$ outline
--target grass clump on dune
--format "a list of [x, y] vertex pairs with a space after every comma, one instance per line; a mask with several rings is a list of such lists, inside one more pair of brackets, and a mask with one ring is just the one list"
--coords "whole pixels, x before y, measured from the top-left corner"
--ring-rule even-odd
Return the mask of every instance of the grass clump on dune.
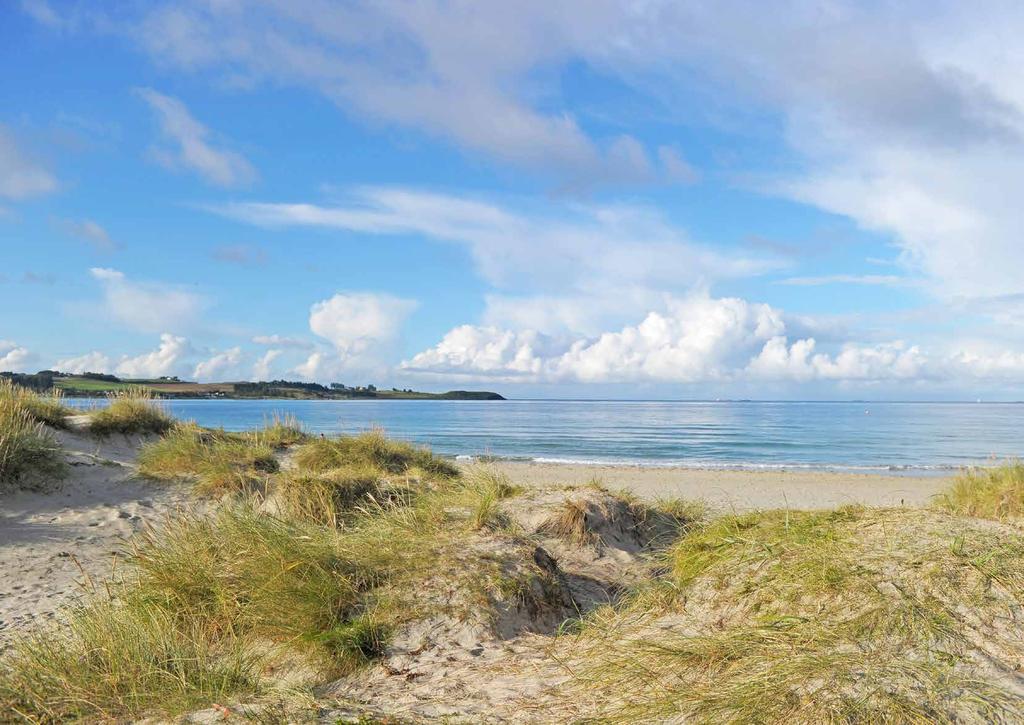
[[46, 394], [41, 394], [27, 388], [16, 385], [9, 379], [0, 379], [0, 400], [5, 400], [13, 401], [27, 411], [35, 421], [57, 429], [67, 429], [67, 417], [70, 413], [69, 409], [63, 404], [63, 392], [56, 388]]
[[394, 504], [408, 505], [414, 497], [435, 485], [455, 480], [461, 474], [455, 466], [435, 456], [428, 450], [404, 442], [388, 440], [379, 430], [358, 435], [314, 439], [299, 447], [294, 456], [295, 469], [279, 476], [275, 482], [275, 496], [281, 508], [290, 515], [312, 522], [335, 527], [341, 526], [361, 510]]
[[992, 667], [1010, 672], [1024, 659], [1024, 646], [1008, 613], [1024, 605], [1024, 538], [929, 511], [875, 510], [849, 507], [827, 512], [774, 511], [722, 517], [686, 533], [665, 555], [665, 578], [638, 591], [621, 608], [605, 607], [589, 619], [573, 648], [581, 659], [571, 665], [579, 675], [572, 687], [624, 694], [603, 703], [601, 717], [610, 722], [673, 719], [719, 722], [850, 722], [983, 721], [1013, 718], [1024, 704], [1009, 680], [991, 676]]
[[209, 495], [247, 491], [265, 482], [269, 475], [277, 471], [279, 467], [272, 447], [264, 438], [260, 431], [249, 433], [230, 433], [220, 430], [203, 429], [194, 423], [182, 423], [173, 427], [164, 437], [143, 447], [138, 456], [139, 473], [148, 477], [164, 480], [179, 478], [192, 478], [198, 493]]
[[89, 416], [89, 430], [97, 435], [105, 436], [115, 433], [126, 434], [163, 434], [172, 428], [176, 422], [167, 414], [149, 389], [139, 386], [132, 386], [123, 390], [112, 392], [107, 395], [109, 402], [107, 406], [91, 412]]
[[146, 713], [176, 713], [208, 705], [240, 691], [257, 691], [259, 684], [254, 660], [229, 635], [212, 642], [203, 622], [189, 621], [138, 592], [130, 592], [118, 602], [100, 595], [70, 610], [62, 630], [38, 632], [16, 642], [0, 661], [0, 709], [17, 720], [28, 722], [119, 721]]
[[969, 469], [959, 475], [948, 490], [937, 497], [937, 502], [940, 507], [955, 514], [999, 520], [1020, 520], [1024, 515], [1024, 464], [1016, 461], [992, 468]]
[[62, 450], [51, 432], [19, 398], [0, 396], [0, 489], [9, 485], [21, 485], [63, 477], [66, 469]]
[[362, 469], [342, 467], [319, 472], [292, 471], [281, 475], [275, 482], [275, 497], [280, 507], [291, 516], [315, 523], [336, 528], [342, 526], [354, 516], [359, 508], [383, 501], [390, 501], [399, 496], [408, 496], [412, 494], [411, 487], [403, 481], [394, 482], [381, 476], [378, 470], [366, 468]]
[[0, 706], [31, 721], [118, 720], [156, 713], [171, 714], [205, 706], [239, 693], [258, 694], [266, 667], [276, 664], [287, 650], [309, 651], [342, 661], [352, 653], [331, 650], [322, 638], [347, 621], [347, 613], [354, 604], [359, 581], [328, 530], [291, 524], [241, 508], [225, 508], [212, 518], [186, 516], [138, 539], [132, 558], [132, 573], [72, 611], [65, 629], [46, 631], [19, 642], [0, 663]]
[[254, 433], [260, 443], [276, 449], [283, 448], [304, 442], [310, 438], [301, 424], [293, 415], [282, 415], [275, 413], [269, 421], [265, 421], [263, 427]]
[[[105, 595], [98, 595], [74, 611], [67, 626], [22, 641], [0, 660], [0, 708], [31, 720], [121, 720], [156, 714], [170, 715], [230, 698], [257, 695], [274, 687], [276, 674], [293, 666], [322, 680], [352, 671], [383, 653], [391, 632], [409, 621], [453, 608], [453, 591], [464, 591], [463, 604], [471, 608], [512, 579], [502, 550], [473, 554], [480, 490], [453, 481], [403, 503], [371, 502], [361, 507], [342, 530], [268, 515], [246, 504], [221, 507], [212, 517], [184, 516], [137, 538], [129, 573]], [[544, 576], [532, 561], [533, 546], [522, 546], [523, 578]]]
[[315, 439], [298, 450], [294, 461], [300, 469], [315, 472], [347, 467], [364, 467], [376, 469], [389, 474], [400, 474], [409, 473], [426, 477], [449, 478], [458, 476], [459, 470], [455, 465], [436, 456], [428, 450], [403, 441], [390, 440], [378, 429], [357, 435]]

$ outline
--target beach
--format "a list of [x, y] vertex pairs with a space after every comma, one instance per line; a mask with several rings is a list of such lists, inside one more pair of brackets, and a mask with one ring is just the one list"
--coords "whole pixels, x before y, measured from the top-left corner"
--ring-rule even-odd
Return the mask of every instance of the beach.
[[[8, 458], [0, 502], [0, 648], [0, 710], [27, 713], [25, 720], [130, 720], [200, 722], [434, 722], [442, 719], [500, 723], [600, 721], [665, 722], [665, 712], [713, 721], [724, 697], [738, 720], [818, 721], [854, 700], [876, 720], [915, 721], [915, 695], [927, 690], [934, 713], [949, 721], [1019, 720], [1024, 696], [1019, 676], [1024, 650], [1012, 612], [1021, 605], [1024, 550], [1020, 532], [1024, 467], [1012, 463], [964, 474], [920, 475], [925, 470], [880, 472], [764, 464], [759, 468], [455, 459], [372, 430], [353, 436], [322, 436], [282, 418], [241, 434], [173, 419], [145, 392], [124, 393], [105, 407], [75, 416], [56, 401], [7, 388], [8, 431], [21, 432], [22, 458]], [[750, 691], [769, 672], [782, 672], [778, 684]]]
[[625, 490], [648, 502], [666, 497], [705, 501], [711, 508], [723, 511], [744, 511], [777, 508], [808, 510], [836, 507], [849, 504], [873, 506], [926, 506], [933, 496], [948, 486], [952, 476], [905, 476], [853, 472], [780, 469], [767, 471], [557, 463], [519, 462], [497, 462], [492, 465], [511, 479], [515, 484], [527, 487], [548, 487], [560, 485], [579, 485], [595, 480], [612, 490]]

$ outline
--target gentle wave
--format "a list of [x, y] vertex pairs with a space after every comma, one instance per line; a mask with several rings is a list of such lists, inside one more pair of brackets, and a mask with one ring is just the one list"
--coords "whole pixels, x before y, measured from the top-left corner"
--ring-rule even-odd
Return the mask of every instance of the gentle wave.
[[879, 465], [873, 466], [805, 463], [763, 463], [751, 461], [724, 462], [718, 461], [670, 460], [650, 460], [619, 458], [532, 457], [475, 456], [463, 454], [455, 456], [456, 460], [467, 462], [490, 461], [543, 464], [622, 467], [711, 470], [774, 471], [797, 470], [877, 473], [881, 472], [897, 474], [903, 473], [932, 472], [940, 474], [961, 470], [966, 466], [948, 464], [932, 465]]

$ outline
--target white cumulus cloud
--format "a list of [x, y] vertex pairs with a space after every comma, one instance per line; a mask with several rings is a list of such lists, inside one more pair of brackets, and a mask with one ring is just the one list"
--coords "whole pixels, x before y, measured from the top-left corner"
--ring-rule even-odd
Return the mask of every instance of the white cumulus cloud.
[[213, 355], [209, 358], [198, 363], [195, 367], [192, 374], [193, 378], [200, 381], [222, 381], [227, 377], [237, 374], [240, 365], [243, 359], [243, 353], [241, 347], [236, 346]]
[[87, 372], [104, 373], [113, 373], [113, 365], [108, 355], [99, 351], [92, 351], [79, 356], [58, 360], [53, 366], [55, 370], [68, 373], [79, 374]]
[[130, 378], [148, 378], [179, 375], [183, 374], [187, 364], [187, 358], [193, 354], [193, 349], [187, 338], [166, 333], [160, 335], [160, 345], [156, 350], [133, 357], [123, 357], [116, 368], [116, 374]]
[[401, 326], [407, 317], [418, 305], [415, 301], [384, 294], [360, 292], [345, 292], [316, 303], [311, 306], [309, 324], [312, 332], [330, 343], [333, 349], [329, 351], [318, 350], [310, 354], [308, 358], [293, 370], [303, 377], [312, 380], [322, 380], [349, 370], [382, 365], [382, 357], [397, 340]]
[[257, 381], [266, 381], [274, 377], [272, 374], [274, 364], [284, 351], [279, 349], [269, 349], [253, 364], [252, 375], [253, 379]]
[[13, 342], [5, 340], [0, 340], [0, 371], [25, 372], [24, 366], [34, 358], [28, 349]]

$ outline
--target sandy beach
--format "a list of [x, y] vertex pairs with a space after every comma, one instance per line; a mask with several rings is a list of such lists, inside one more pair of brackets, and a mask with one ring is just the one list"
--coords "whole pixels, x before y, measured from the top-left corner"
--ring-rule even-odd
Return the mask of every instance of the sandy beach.
[[845, 472], [790, 470], [759, 471], [681, 468], [515, 462], [499, 462], [494, 465], [519, 485], [542, 487], [583, 484], [595, 479], [611, 489], [624, 489], [646, 500], [670, 497], [703, 500], [714, 509], [742, 511], [773, 508], [808, 509], [828, 508], [849, 504], [861, 504], [871, 506], [920, 506], [928, 504], [932, 497], [949, 484], [950, 477], [917, 477]]
[[[86, 576], [100, 581], [109, 574], [131, 535], [179, 507], [196, 503], [180, 487], [156, 484], [134, 478], [134, 459], [141, 441], [120, 437], [102, 443], [83, 435], [60, 433], [60, 439], [69, 452], [71, 475], [62, 485], [43, 491], [21, 491], [0, 496], [0, 568], [8, 574], [0, 585], [0, 645], [11, 631], [52, 616], [56, 609], [80, 593]], [[541, 490], [566, 485], [583, 485], [595, 479], [611, 489], [624, 489], [646, 500], [673, 497], [704, 500], [713, 511], [724, 512], [774, 508], [807, 509], [828, 508], [855, 502], [873, 506], [923, 506], [948, 483], [947, 479], [831, 472], [716, 470], [513, 462], [493, 464], [516, 484]]]

